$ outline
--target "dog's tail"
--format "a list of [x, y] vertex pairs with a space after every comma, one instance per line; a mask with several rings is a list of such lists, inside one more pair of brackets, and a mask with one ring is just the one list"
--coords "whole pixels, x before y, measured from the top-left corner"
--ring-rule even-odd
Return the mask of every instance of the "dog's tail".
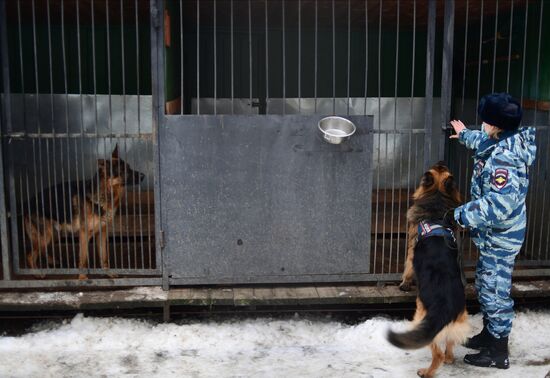
[[433, 313], [428, 312], [426, 316], [422, 320], [415, 328], [409, 331], [401, 333], [397, 333], [391, 330], [388, 331], [387, 336], [388, 341], [395, 346], [404, 349], [417, 349], [429, 345], [435, 337], [446, 325], [453, 320], [448, 317], [434, 311]]

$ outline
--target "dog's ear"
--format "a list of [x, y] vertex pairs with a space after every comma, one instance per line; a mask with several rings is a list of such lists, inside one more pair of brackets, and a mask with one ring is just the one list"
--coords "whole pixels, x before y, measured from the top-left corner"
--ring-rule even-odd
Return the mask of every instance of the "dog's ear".
[[429, 172], [425, 172], [421, 179], [420, 185], [424, 187], [429, 187], [433, 185], [434, 181], [434, 177], [432, 173], [428, 171]]
[[114, 149], [112, 153], [112, 157], [113, 159], [117, 159], [119, 158], [118, 145], [119, 144], [116, 144]]

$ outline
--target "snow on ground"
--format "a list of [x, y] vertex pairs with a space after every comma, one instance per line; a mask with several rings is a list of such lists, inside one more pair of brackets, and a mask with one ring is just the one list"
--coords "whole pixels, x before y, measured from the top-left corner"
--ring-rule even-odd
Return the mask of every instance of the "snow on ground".
[[[44, 323], [27, 334], [17, 337], [0, 337], [0, 377], [212, 377], [393, 377], [416, 377], [416, 369], [429, 366], [431, 356], [428, 348], [410, 352], [395, 348], [386, 341], [385, 334], [389, 326], [399, 329], [406, 328], [406, 322], [375, 318], [353, 326], [329, 320], [300, 318], [282, 319], [263, 318], [216, 322], [212, 321], [198, 321], [182, 324], [150, 322], [132, 319], [110, 318], [87, 318], [80, 315], [62, 324]], [[544, 377], [550, 370], [550, 311], [527, 311], [518, 314], [511, 337], [511, 369], [505, 370], [475, 368], [463, 363], [462, 358], [467, 350], [462, 347], [455, 348], [457, 360], [453, 366], [443, 365], [437, 377], [473, 377], [480, 374], [486, 377]], [[471, 317], [476, 332], [481, 322], [480, 315]]]

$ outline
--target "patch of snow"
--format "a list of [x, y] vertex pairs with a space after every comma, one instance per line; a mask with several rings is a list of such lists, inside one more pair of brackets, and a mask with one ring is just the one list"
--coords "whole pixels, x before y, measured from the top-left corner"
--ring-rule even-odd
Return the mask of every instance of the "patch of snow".
[[540, 289], [536, 286], [528, 283], [526, 284], [517, 283], [513, 283], [513, 288], [520, 291], [531, 291], [538, 290]]
[[[26, 377], [251, 377], [415, 377], [417, 368], [428, 367], [432, 358], [428, 348], [412, 351], [405, 351], [392, 346], [384, 339], [388, 328], [405, 329], [409, 322], [375, 318], [353, 326], [333, 321], [295, 317], [286, 320], [266, 318], [219, 322], [209, 321], [196, 321], [184, 324], [156, 323], [141, 320], [114, 318], [88, 318], [79, 315], [62, 324], [48, 325], [18, 337], [0, 337], [0, 377]], [[505, 370], [476, 368], [462, 363], [462, 357], [469, 351], [462, 347], [455, 348], [456, 364], [442, 366], [438, 372], [437, 377], [470, 377], [475, 376], [512, 378], [521, 377], [544, 377], [550, 369], [550, 311], [528, 311], [518, 313], [510, 339], [511, 369]], [[470, 318], [477, 333], [481, 324], [481, 316], [476, 315]]]

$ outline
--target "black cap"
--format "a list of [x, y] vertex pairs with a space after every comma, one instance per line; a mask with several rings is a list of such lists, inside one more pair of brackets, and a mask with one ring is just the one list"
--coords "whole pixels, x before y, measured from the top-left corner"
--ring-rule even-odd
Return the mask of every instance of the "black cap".
[[522, 118], [522, 111], [520, 103], [508, 93], [494, 93], [483, 96], [481, 99], [478, 108], [478, 113], [481, 119], [486, 123], [504, 130], [514, 131], [518, 129], [520, 123]]

